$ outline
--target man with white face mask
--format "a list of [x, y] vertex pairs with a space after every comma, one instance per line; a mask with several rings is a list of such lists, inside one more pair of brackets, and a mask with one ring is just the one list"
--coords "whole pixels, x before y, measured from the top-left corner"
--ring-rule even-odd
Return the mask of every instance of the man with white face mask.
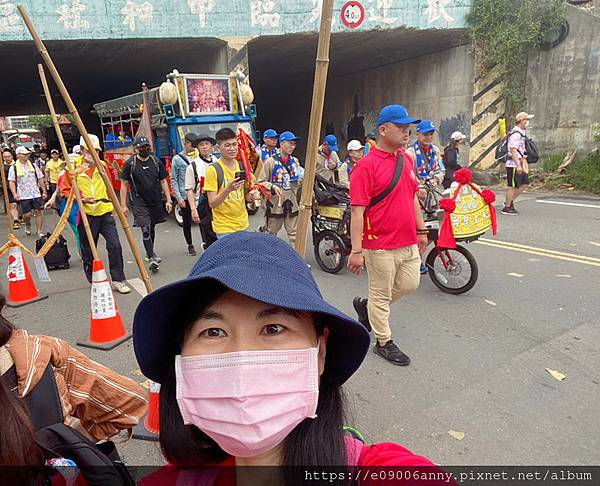
[[[89, 134], [93, 147], [88, 148], [82, 136], [80, 142], [82, 154], [75, 162], [77, 178], [77, 184], [81, 194], [85, 212], [96, 244], [100, 234], [105, 238], [113, 289], [122, 294], [126, 294], [130, 292], [124, 273], [124, 266], [121, 246], [113, 213], [114, 207], [109, 198], [105, 184], [98, 171], [91, 150], [95, 150], [98, 154], [101, 150], [98, 136]], [[88, 282], [92, 283], [93, 257], [82, 220], [78, 226], [81, 244], [83, 267]], [[68, 197], [71, 191], [72, 185], [71, 175], [67, 172], [60, 190], [61, 197]], [[101, 160], [104, 167], [108, 171], [106, 164]]]
[[515, 201], [529, 183], [529, 169], [525, 147], [526, 135], [526, 131], [531, 119], [535, 117], [525, 112], [521, 112], [515, 117], [516, 124], [512, 131], [508, 134], [508, 157], [506, 162], [507, 178], [507, 191], [505, 204], [501, 214], [512, 215], [518, 214], [514, 206]]

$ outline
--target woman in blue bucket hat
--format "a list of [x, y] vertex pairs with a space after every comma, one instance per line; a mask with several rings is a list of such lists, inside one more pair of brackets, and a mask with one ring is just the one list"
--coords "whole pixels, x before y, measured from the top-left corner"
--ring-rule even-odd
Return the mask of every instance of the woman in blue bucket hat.
[[[431, 462], [396, 444], [387, 443], [368, 446], [345, 432], [345, 404], [342, 385], [360, 366], [369, 348], [370, 338], [365, 327], [325, 302], [305, 262], [287, 243], [272, 235], [246, 232], [239, 232], [218, 241], [209, 248], [197, 262], [187, 278], [158, 289], [144, 298], [136, 310], [133, 329], [135, 353], [143, 374], [160, 384], [160, 441], [162, 453], [170, 464], [141, 481], [144, 486], [176, 484], [236, 484], [236, 475], [242, 472], [215, 466], [320, 466], [324, 467], [375, 466], [433, 466]], [[265, 474], [281, 474], [279, 485], [300, 483], [294, 468], [267, 468]]]

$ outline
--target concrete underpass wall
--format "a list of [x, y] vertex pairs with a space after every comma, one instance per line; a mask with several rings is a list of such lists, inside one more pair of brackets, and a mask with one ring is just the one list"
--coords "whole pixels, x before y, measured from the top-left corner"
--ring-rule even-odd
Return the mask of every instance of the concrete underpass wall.
[[600, 123], [600, 18], [573, 7], [567, 5], [570, 33], [566, 40], [554, 49], [537, 52], [531, 55], [529, 60], [527, 90], [527, 111], [535, 114], [536, 118], [532, 121], [531, 133], [538, 143], [542, 152], [550, 153], [575, 148], [584, 152], [594, 148], [592, 125]]
[[[468, 46], [460, 46], [414, 58], [395, 64], [352, 75], [336, 78], [335, 75], [329, 79], [323, 123], [323, 131], [334, 132], [344, 147], [349, 138], [356, 138], [365, 135], [361, 131], [361, 124], [367, 134], [374, 129], [377, 115], [382, 106], [393, 103], [400, 103], [406, 105], [412, 116], [425, 119], [433, 119], [440, 129], [435, 143], [442, 147], [449, 142], [451, 133], [459, 129], [469, 137], [471, 123], [473, 100], [473, 61]], [[468, 160], [468, 146], [464, 152], [463, 160]]]

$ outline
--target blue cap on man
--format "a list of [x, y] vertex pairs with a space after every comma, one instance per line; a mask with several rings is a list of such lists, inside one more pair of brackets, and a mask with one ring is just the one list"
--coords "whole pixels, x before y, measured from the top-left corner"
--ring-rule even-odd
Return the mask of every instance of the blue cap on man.
[[337, 139], [335, 135], [329, 134], [331, 135], [327, 135], [324, 139], [324, 143], [328, 145], [330, 150], [333, 151], [338, 151]]
[[406, 124], [413, 124], [420, 123], [422, 120], [409, 117], [408, 110], [403, 106], [398, 104], [396, 105], [389, 105], [384, 107], [380, 112], [377, 122], [378, 127], [385, 123], [390, 122], [401, 125]]
[[279, 135], [279, 142], [290, 141], [296, 141], [300, 139], [300, 137], [296, 137], [294, 133], [290, 131], [285, 131]]
[[425, 134], [428, 133], [432, 133], [436, 131], [436, 127], [433, 121], [431, 120], [424, 120], [418, 124], [416, 128], [416, 132]]
[[278, 134], [277, 133], [274, 129], [267, 129], [263, 134], [263, 138], [277, 138]]

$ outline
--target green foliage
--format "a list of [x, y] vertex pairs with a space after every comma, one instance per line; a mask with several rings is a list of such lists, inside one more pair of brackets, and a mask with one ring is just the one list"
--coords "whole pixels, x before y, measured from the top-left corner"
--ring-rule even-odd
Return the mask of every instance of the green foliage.
[[599, 146], [598, 149], [600, 149], [600, 124], [597, 124], [592, 126], [592, 130], [594, 141], [599, 142]]
[[500, 77], [505, 83], [503, 93], [511, 112], [525, 106], [525, 87], [528, 55], [529, 51], [540, 47], [545, 38], [560, 27], [565, 15], [565, 8], [563, 0], [474, 0], [467, 18], [470, 36], [478, 65], [477, 70], [482, 73], [495, 66], [498, 68]]
[[540, 167], [543, 171], [552, 173], [556, 171], [564, 159], [567, 153], [563, 152], [561, 153], [557, 153], [548, 155], [543, 158], [540, 164]]
[[[30, 126], [39, 130], [47, 129], [53, 127], [51, 115], [29, 115], [28, 118]], [[73, 124], [75, 122], [71, 114], [65, 115], [66, 119]], [[61, 115], [57, 115], [57, 117], [59, 120]]]

